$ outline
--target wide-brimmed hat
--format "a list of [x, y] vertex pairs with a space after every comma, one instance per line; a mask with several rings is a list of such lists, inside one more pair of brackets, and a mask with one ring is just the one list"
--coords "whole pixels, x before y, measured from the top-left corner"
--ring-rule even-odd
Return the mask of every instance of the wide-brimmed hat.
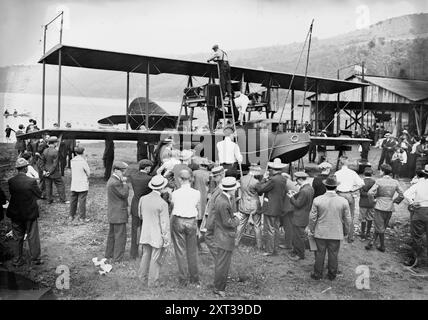
[[148, 185], [152, 190], [158, 190], [162, 189], [168, 184], [168, 180], [161, 175], [155, 175], [150, 181]]
[[219, 186], [221, 190], [226, 191], [235, 190], [239, 188], [240, 187], [240, 183], [238, 182], [237, 181], [235, 177], [233, 177], [229, 176], [231, 177], [226, 177], [221, 180], [221, 184]]
[[173, 142], [173, 139], [169, 137], [170, 138], [166, 138], [163, 140], [165, 143], [169, 143]]
[[425, 166], [423, 170], [422, 168], [422, 172], [427, 175], [428, 175], [428, 164], [426, 165]]
[[326, 186], [333, 187], [337, 187], [339, 183], [338, 182], [335, 176], [334, 175], [332, 176], [326, 177], [328, 178], [324, 180], [323, 183]]
[[282, 163], [280, 158], [275, 158], [273, 162], [268, 162], [268, 167], [275, 170], [280, 170], [286, 167], [288, 165], [284, 163]]
[[207, 158], [200, 158], [199, 161], [199, 165], [205, 166], [209, 166], [213, 164], [213, 162]]
[[28, 166], [29, 164], [27, 160], [23, 158], [19, 158], [16, 160], [15, 167], [16, 169]]
[[180, 154], [180, 160], [186, 161], [187, 160], [191, 159], [193, 155], [193, 152], [189, 150], [182, 150]]
[[297, 178], [306, 178], [310, 176], [305, 172], [303, 171], [297, 171], [299, 172], [295, 172], [294, 175]]
[[58, 138], [55, 136], [50, 136], [48, 140], [49, 143], [53, 143], [58, 141]]
[[323, 170], [332, 168], [332, 164], [328, 163], [330, 162], [325, 161], [321, 163], [318, 166], [319, 169]]
[[217, 166], [211, 169], [211, 176], [217, 176], [226, 172], [226, 168], [225, 170], [223, 166]]
[[128, 165], [124, 162], [120, 161], [115, 161], [113, 164], [113, 170], [116, 169], [123, 170], [127, 169]]
[[388, 132], [384, 134], [384, 137], [387, 138], [391, 136], [391, 133]]

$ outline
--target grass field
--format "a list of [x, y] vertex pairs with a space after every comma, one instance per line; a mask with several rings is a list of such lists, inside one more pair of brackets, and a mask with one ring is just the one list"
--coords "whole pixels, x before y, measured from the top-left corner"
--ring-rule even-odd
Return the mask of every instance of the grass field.
[[[108, 228], [106, 213], [106, 192], [101, 158], [104, 144], [98, 143], [86, 145], [86, 152], [92, 172], [87, 206], [90, 222], [86, 224], [69, 224], [67, 221], [69, 206], [58, 203], [47, 205], [45, 201], [40, 202], [41, 214], [39, 220], [43, 265], [31, 267], [26, 266], [16, 269], [17, 272], [54, 289], [55, 294], [62, 299], [217, 299], [209, 287], [213, 280], [214, 266], [212, 257], [208, 254], [199, 254], [198, 261], [202, 284], [201, 288], [180, 286], [176, 275], [177, 269], [173, 248], [169, 249], [161, 274], [162, 287], [153, 289], [143, 288], [136, 275], [139, 261], [129, 261], [130, 235], [130, 223], [128, 223], [128, 239], [124, 263], [113, 265], [113, 270], [106, 275], [100, 275], [91, 260], [95, 257], [103, 258]], [[250, 240], [234, 251], [231, 273], [227, 288], [228, 299], [388, 299], [428, 299], [427, 279], [413, 277], [402, 267], [403, 247], [409, 236], [409, 214], [404, 201], [393, 215], [386, 237], [387, 253], [364, 250], [365, 243], [358, 239], [352, 244], [342, 243], [339, 256], [339, 268], [341, 272], [335, 281], [324, 280], [318, 281], [310, 279], [310, 273], [313, 269], [314, 255], [307, 250], [305, 260], [298, 262], [291, 261], [287, 258], [285, 250], [281, 250], [278, 256], [264, 257], [252, 247]], [[136, 150], [135, 143], [116, 143], [116, 159], [126, 161], [135, 169]], [[70, 290], [57, 290], [54, 285], [58, 275], [54, 272], [59, 265], [65, 265], [71, 270]], [[356, 269], [360, 265], [368, 265], [370, 272], [370, 290], [357, 290], [355, 283], [357, 278]], [[4, 236], [11, 226], [7, 219], [0, 226], [0, 238], [3, 243], [10, 245]], [[68, 194], [70, 183], [70, 173], [67, 169], [65, 180]], [[377, 150], [371, 152], [370, 159], [374, 163], [379, 155]], [[4, 267], [14, 270], [9, 260]], [[408, 186], [408, 181], [401, 181], [404, 188]], [[350, 156], [357, 157], [355, 150]], [[12, 172], [7, 172], [5, 178], [9, 177]]]

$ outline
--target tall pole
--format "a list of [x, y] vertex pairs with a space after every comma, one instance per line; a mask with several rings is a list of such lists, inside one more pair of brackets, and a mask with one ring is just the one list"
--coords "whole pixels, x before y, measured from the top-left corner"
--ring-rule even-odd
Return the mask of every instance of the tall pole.
[[63, 13], [65, 12], [61, 11], [60, 16], [61, 14], [60, 27], [60, 36], [59, 43], [62, 44], [63, 27]]
[[61, 58], [62, 60], [62, 54], [61, 49], [60, 47], [58, 54], [58, 67], [59, 65], [58, 74], [58, 118], [57, 122], [60, 127], [61, 125], [60, 119], [61, 109], [61, 75], [62, 63]]
[[146, 80], [146, 115], [145, 124], [147, 131], [149, 128], [149, 88], [150, 70], [150, 63], [151, 62], [147, 61], [147, 65]]
[[130, 78], [129, 72], [127, 72], [127, 76], [126, 91], [126, 128], [128, 131], [129, 123], [129, 115], [128, 117], [129, 109], [128, 110], [129, 103], [129, 76]]
[[316, 80], [316, 104], [315, 109], [316, 107], [315, 120], [315, 134], [318, 135], [319, 121], [319, 103], [318, 99], [319, 91], [319, 87], [318, 80]]
[[[363, 134], [364, 126], [364, 115], [365, 99], [364, 95], [365, 93], [365, 89], [363, 85], [361, 88], [361, 119], [360, 128], [361, 134]], [[364, 83], [364, 60], [362, 63], [362, 83]]]
[[[336, 133], [339, 134], [340, 132], [340, 92], [337, 93], [337, 97], [336, 118]], [[337, 72], [337, 79], [340, 80], [340, 73], [339, 75], [340, 69], [338, 69]]]
[[[43, 59], [42, 78], [42, 129], [46, 128], [45, 127], [45, 89], [46, 83], [45, 85], [46, 77], [46, 66], [45, 59]], [[47, 27], [45, 24], [44, 28], [43, 43], [43, 56], [45, 55], [46, 49], [46, 37]]]
[[291, 131], [294, 132], [294, 102], [294, 97], [295, 99], [294, 93], [294, 89], [292, 89], [291, 92]]

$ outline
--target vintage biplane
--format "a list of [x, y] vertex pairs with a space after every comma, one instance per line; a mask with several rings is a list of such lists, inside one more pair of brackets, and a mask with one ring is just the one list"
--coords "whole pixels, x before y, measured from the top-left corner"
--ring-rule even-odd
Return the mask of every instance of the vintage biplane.
[[[43, 55], [38, 63], [57, 65], [59, 69], [58, 104], [58, 112], [60, 116], [61, 100], [61, 68], [64, 66], [123, 72], [127, 74], [127, 86], [125, 115], [118, 115], [99, 120], [103, 123], [125, 123], [127, 130], [105, 129], [90, 129], [84, 130], [61, 128], [43, 130], [26, 134], [21, 137], [25, 139], [42, 137], [44, 134], [55, 135], [63, 139], [71, 139], [145, 141], [150, 145], [156, 144], [165, 137], [172, 137], [178, 148], [193, 148], [201, 155], [215, 161], [217, 157], [216, 143], [223, 138], [223, 133], [215, 130], [216, 119], [222, 118], [225, 120], [234, 118], [233, 98], [228, 103], [223, 100], [218, 82], [218, 69], [216, 64], [108, 51], [90, 49], [59, 44]], [[274, 158], [281, 158], [282, 162], [290, 163], [299, 159], [306, 154], [311, 143], [334, 146], [369, 143], [370, 139], [330, 138], [311, 137], [306, 133], [292, 132], [293, 127], [284, 122], [273, 119], [274, 113], [279, 111], [272, 106], [272, 91], [282, 89], [291, 91], [291, 104], [294, 109], [294, 91], [308, 91], [317, 94], [326, 93], [331, 94], [366, 86], [365, 84], [319, 77], [306, 76], [287, 73], [231, 66], [231, 74], [234, 90], [239, 91], [243, 88], [249, 88], [248, 83], [257, 84], [265, 88], [264, 93], [254, 99], [247, 109], [248, 117], [242, 127], [237, 128], [237, 141], [244, 156], [244, 165], [257, 162], [263, 165]], [[161, 74], [170, 74], [186, 76], [188, 81], [183, 93], [179, 116], [175, 118], [165, 113], [156, 112], [150, 106], [150, 76]], [[144, 100], [145, 106], [140, 113], [132, 112], [129, 103], [129, 73], [146, 74], [146, 96]], [[207, 114], [208, 132], [191, 132], [195, 108], [204, 108]], [[193, 86], [193, 77], [207, 78], [207, 84], [197, 87]], [[250, 120], [250, 116], [255, 110], [267, 115], [265, 119]], [[246, 90], [247, 95], [252, 94]]]

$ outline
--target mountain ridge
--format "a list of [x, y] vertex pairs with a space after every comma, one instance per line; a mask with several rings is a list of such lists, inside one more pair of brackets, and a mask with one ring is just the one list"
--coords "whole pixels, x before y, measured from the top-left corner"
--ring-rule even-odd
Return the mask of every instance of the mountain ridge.
[[[357, 64], [364, 61], [368, 73], [380, 76], [384, 76], [428, 80], [428, 12], [397, 17], [378, 22], [365, 29], [356, 30], [325, 39], [312, 38], [310, 61], [308, 68], [308, 75], [336, 78], [337, 69], [350, 64]], [[77, 68], [63, 68], [62, 93], [66, 95], [94, 97], [121, 98], [125, 96], [125, 82], [126, 76], [121, 73], [105, 71], [87, 70], [83, 71]], [[294, 42], [289, 44], [268, 46], [249, 49], [232, 50], [228, 52], [231, 64], [253, 68], [262, 68], [266, 70], [294, 73], [303, 42]], [[0, 67], [0, 92], [25, 93], [41, 94], [42, 65], [14, 65], [16, 66]], [[159, 75], [151, 78], [151, 98], [156, 99], [171, 100], [180, 98], [185, 84], [183, 77], [168, 75]], [[47, 66], [47, 94], [57, 94], [57, 71], [55, 66]], [[132, 74], [131, 87], [131, 93], [142, 96], [145, 92], [144, 87], [145, 75]], [[206, 61], [206, 53], [197, 53], [188, 55], [174, 55], [173, 58], [201, 61]], [[304, 74], [305, 54], [296, 72]], [[340, 72], [341, 80], [348, 76], [351, 70], [345, 69]]]

